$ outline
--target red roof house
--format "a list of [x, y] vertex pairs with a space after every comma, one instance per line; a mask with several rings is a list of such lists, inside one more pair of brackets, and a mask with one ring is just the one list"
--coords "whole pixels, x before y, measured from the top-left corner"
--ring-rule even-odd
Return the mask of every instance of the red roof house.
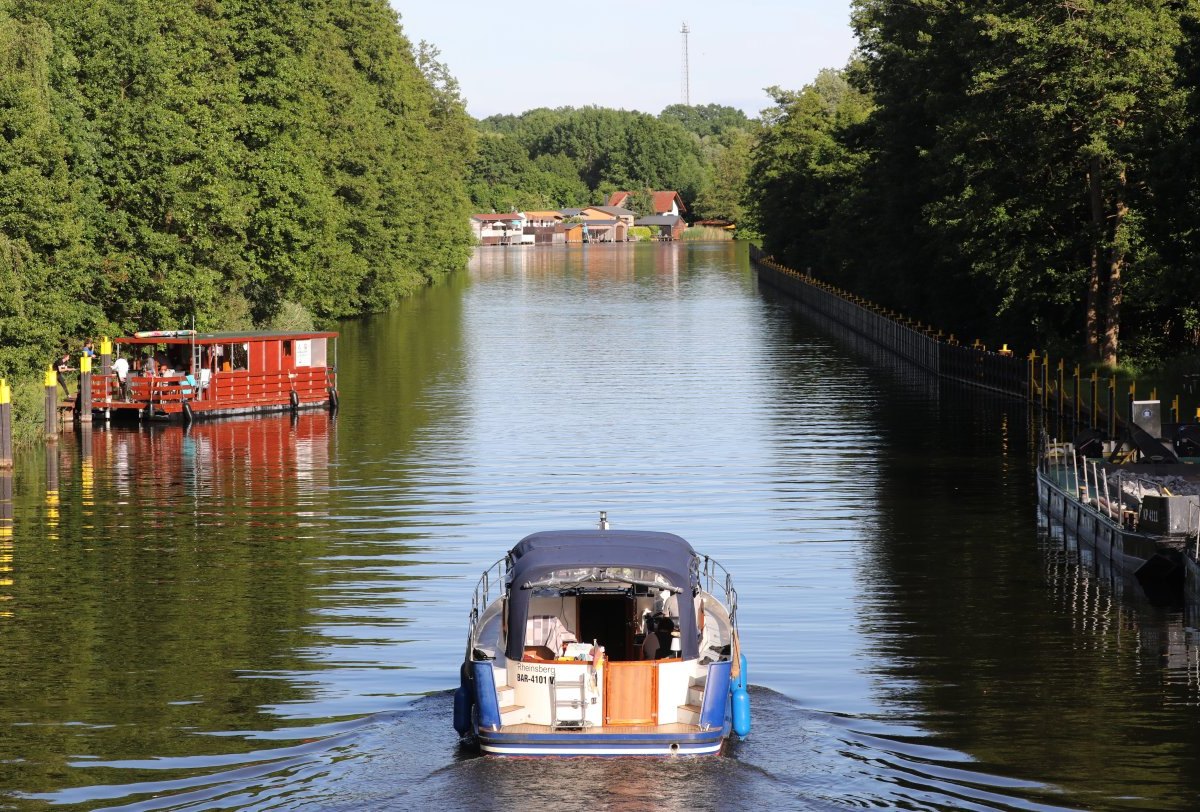
[[[654, 215], [681, 215], [687, 211], [685, 204], [677, 191], [653, 191], [653, 198]], [[626, 191], [618, 191], [611, 195], [608, 202], [608, 206], [620, 206], [627, 207], [631, 193]]]

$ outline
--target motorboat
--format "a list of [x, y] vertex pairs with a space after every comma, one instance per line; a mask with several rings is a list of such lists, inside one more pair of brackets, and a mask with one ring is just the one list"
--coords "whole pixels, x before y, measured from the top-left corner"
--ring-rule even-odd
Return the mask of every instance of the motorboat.
[[694, 756], [720, 753], [731, 732], [743, 737], [750, 733], [750, 713], [746, 664], [738, 639], [736, 594], [729, 573], [714, 559], [698, 554], [685, 539], [667, 532], [611, 529], [604, 512], [598, 529], [546, 531], [529, 534], [483, 574], [475, 588], [460, 686], [455, 692], [454, 725], [460, 736], [486, 754], [501, 756]]

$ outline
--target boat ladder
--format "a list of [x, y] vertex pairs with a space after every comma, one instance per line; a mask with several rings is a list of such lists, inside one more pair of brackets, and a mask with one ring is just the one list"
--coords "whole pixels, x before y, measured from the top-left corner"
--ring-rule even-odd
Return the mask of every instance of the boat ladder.
[[[584, 729], [593, 724], [585, 718], [588, 701], [586, 686], [587, 674], [581, 674], [578, 680], [563, 681], [556, 679], [549, 684], [551, 720], [551, 727], [555, 729], [577, 730]], [[559, 711], [564, 708], [570, 708], [572, 712], [568, 718], [559, 718]]]

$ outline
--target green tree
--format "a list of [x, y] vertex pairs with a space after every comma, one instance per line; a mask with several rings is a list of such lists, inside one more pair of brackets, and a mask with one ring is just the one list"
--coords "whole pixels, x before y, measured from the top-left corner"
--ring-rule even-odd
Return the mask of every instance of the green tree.
[[718, 218], [741, 224], [745, 219], [744, 201], [747, 195], [751, 171], [752, 151], [756, 137], [743, 129], [730, 134], [729, 144], [718, 151], [713, 159], [710, 184], [694, 203], [694, 212], [704, 218]]
[[797, 92], [767, 88], [777, 105], [763, 112], [763, 129], [753, 149], [749, 184], [751, 221], [764, 235], [764, 249], [797, 267], [814, 268], [821, 274], [840, 277], [844, 261], [841, 249], [854, 237], [844, 232], [852, 198], [848, 193], [863, 165], [866, 156], [843, 140], [843, 134], [863, 122], [872, 109], [869, 98], [855, 89], [841, 72], [824, 70], [812, 84]]
[[70, 145], [53, 114], [55, 101], [52, 89], [53, 34], [44, 19], [16, 19], [0, 4], [0, 276], [0, 377], [47, 365], [53, 351], [60, 348], [65, 337], [78, 335], [103, 323], [102, 313], [89, 296], [89, 274], [93, 259], [86, 246], [80, 216], [80, 190], [70, 175]]
[[[1028, 295], [1031, 290], [1049, 291], [1052, 299], [1084, 301], [1084, 335], [1089, 356], [1116, 365], [1128, 275], [1158, 264], [1153, 246], [1147, 244], [1142, 223], [1152, 204], [1150, 169], [1165, 144], [1177, 139], [1185, 98], [1178, 88], [1179, 70], [1176, 54], [1183, 40], [1177, 4], [1142, 0], [1064, 4], [975, 3], [970, 19], [975, 30], [974, 67], [964, 102], [945, 128], [958, 146], [941, 161], [971, 171], [954, 173], [946, 204], [958, 212], [949, 219], [968, 220], [974, 271], [1001, 279], [1006, 301]], [[1013, 246], [1022, 243], [1036, 247], [1042, 262], [1022, 252], [988, 250], [987, 245]], [[1075, 239], [1066, 243], [1043, 227], [1051, 225]], [[1047, 276], [1046, 266], [1068, 270]]]
[[660, 114], [659, 119], [665, 122], [673, 122], [702, 139], [712, 137], [720, 138], [728, 134], [746, 131], [750, 128], [750, 121], [742, 111], [733, 107], [714, 104], [689, 106], [680, 104], [667, 106]]

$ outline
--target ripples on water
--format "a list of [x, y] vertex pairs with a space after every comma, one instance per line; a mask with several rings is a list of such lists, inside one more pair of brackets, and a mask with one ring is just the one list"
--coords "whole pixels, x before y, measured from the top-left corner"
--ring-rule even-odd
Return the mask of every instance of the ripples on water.
[[[191, 430], [98, 431], [20, 459], [14, 485], [10, 579], [0, 579], [0, 779], [14, 808], [221, 809], [736, 809], [1190, 808], [1195, 797], [1195, 645], [1182, 615], [1152, 609], [1085, 557], [1038, 531], [1024, 410], [940, 388], [855, 342], [836, 340], [755, 283], [740, 247], [668, 245], [479, 252], [468, 273], [383, 316], [343, 325], [339, 352], [343, 413], [199, 424]], [[483, 760], [460, 748], [451, 730], [449, 690], [456, 684], [470, 593], [479, 572], [529, 531], [591, 525], [602, 508], [618, 527], [673, 530], [730, 567], [739, 589], [744, 647], [750, 658], [755, 731], [722, 759], [660, 762]]]

